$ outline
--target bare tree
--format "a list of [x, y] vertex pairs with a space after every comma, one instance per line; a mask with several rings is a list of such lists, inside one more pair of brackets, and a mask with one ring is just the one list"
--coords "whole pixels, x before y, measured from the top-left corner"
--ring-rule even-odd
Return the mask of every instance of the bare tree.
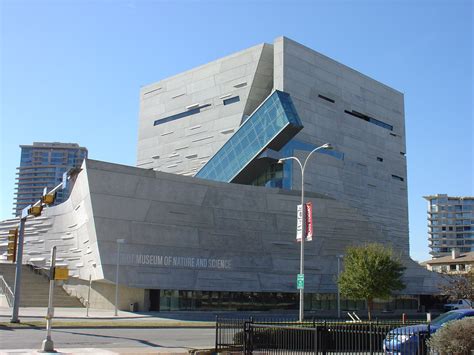
[[471, 268], [469, 272], [465, 274], [461, 274], [453, 275], [443, 274], [443, 278], [445, 279], [446, 283], [439, 286], [443, 294], [450, 296], [451, 299], [465, 299], [474, 300], [474, 269]]

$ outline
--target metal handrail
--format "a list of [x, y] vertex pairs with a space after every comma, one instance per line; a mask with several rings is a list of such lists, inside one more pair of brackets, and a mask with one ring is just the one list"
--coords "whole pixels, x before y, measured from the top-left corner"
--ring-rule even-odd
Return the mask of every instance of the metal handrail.
[[5, 295], [8, 305], [11, 307], [13, 303], [13, 298], [14, 298], [12, 290], [10, 288], [6, 282], [3, 276], [0, 276], [0, 288], [1, 292]]

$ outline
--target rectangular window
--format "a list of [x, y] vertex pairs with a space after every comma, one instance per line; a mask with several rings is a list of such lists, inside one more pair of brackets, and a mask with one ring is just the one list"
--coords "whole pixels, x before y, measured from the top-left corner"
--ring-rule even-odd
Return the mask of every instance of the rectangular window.
[[383, 158], [379, 157], [377, 157], [377, 161], [382, 162], [383, 162]]
[[404, 178], [401, 177], [396, 175], [392, 175], [392, 178], [396, 180], [403, 181], [404, 181]]
[[182, 118], [199, 113], [201, 109], [207, 107], [211, 106], [211, 104], [204, 104], [206, 105], [199, 106], [195, 108], [170, 116], [160, 119], [154, 121], [154, 126], [155, 126], [175, 120]]
[[359, 112], [353, 110], [351, 111], [345, 110], [344, 112], [353, 116], [379, 126], [383, 128], [387, 129], [391, 131], [393, 130], [393, 126], [369, 116]]
[[226, 105], [227, 105], [238, 102], [240, 101], [240, 97], [238, 96], [234, 96], [236, 97], [233, 97], [223, 100], [223, 104]]
[[335, 100], [332, 99], [325, 96], [319, 94], [318, 97], [329, 102], [334, 103], [335, 103]]

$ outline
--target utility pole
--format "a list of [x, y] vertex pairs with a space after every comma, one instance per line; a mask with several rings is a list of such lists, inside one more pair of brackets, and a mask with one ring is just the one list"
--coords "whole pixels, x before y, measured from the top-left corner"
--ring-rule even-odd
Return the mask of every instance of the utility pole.
[[56, 195], [56, 191], [60, 189], [66, 189], [68, 182], [69, 173], [65, 172], [63, 175], [63, 181], [55, 187], [49, 192], [47, 192], [47, 188], [45, 187], [42, 198], [32, 205], [27, 206], [22, 210], [18, 230], [18, 241], [16, 253], [16, 267], [14, 289], [14, 295], [11, 323], [19, 323], [19, 311], [21, 291], [22, 265], [23, 257], [24, 237], [26, 220], [30, 215], [36, 217], [41, 215], [44, 205], [50, 205], [54, 203]]
[[42, 352], [54, 352], [54, 343], [51, 337], [52, 319], [54, 315], [53, 299], [54, 293], [55, 274], [56, 254], [56, 246], [54, 246], [51, 251], [50, 274], [49, 294], [48, 301], [48, 308], [46, 317], [47, 323], [47, 328], [46, 326], [47, 334], [46, 339], [42, 343]]
[[20, 322], [18, 317], [20, 300], [22, 268], [23, 251], [24, 239], [24, 233], [26, 220], [28, 213], [28, 208], [23, 209], [19, 225], [18, 238], [16, 262], [16, 267], [14, 289], [14, 295], [12, 315], [10, 322], [13, 323], [18, 323]]

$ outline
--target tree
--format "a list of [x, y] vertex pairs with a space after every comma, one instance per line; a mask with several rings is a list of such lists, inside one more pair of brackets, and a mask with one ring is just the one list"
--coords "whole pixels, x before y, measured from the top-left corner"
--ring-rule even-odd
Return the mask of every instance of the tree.
[[344, 270], [339, 277], [338, 282], [342, 295], [354, 299], [363, 299], [367, 301], [368, 311], [368, 317], [371, 321], [371, 316], [374, 298], [387, 298], [396, 290], [403, 290], [405, 286], [401, 279], [405, 268], [393, 255], [392, 251], [377, 243], [372, 243], [364, 246], [353, 246], [348, 248], [344, 260]]
[[446, 281], [446, 283], [439, 286], [444, 294], [450, 296], [451, 299], [465, 299], [474, 300], [474, 267], [469, 272], [465, 274], [451, 275], [442, 275]]

